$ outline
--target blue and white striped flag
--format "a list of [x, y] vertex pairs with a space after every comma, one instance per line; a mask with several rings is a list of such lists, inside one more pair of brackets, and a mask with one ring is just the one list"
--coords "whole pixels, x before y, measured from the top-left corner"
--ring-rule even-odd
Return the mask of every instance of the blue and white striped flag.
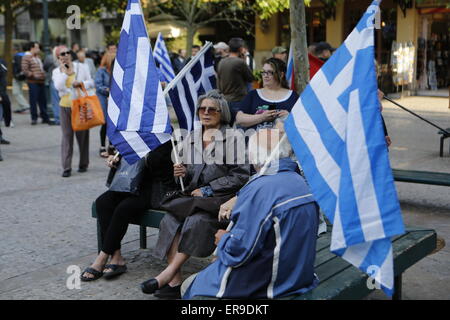
[[293, 46], [292, 42], [290, 47], [287, 65], [286, 78], [288, 85], [291, 90], [295, 90], [295, 85], [294, 66], [293, 47]]
[[159, 63], [160, 76], [160, 80], [168, 83], [175, 78], [175, 73], [172, 66], [168, 50], [167, 49], [163, 38], [161, 33], [159, 33], [154, 47], [154, 58], [158, 65]]
[[180, 128], [190, 131], [199, 128], [200, 124], [198, 119], [195, 114], [195, 109], [198, 97], [203, 94], [213, 89], [216, 89], [216, 81], [212, 49], [208, 49], [202, 54], [200, 51], [201, 56], [197, 62], [191, 66], [187, 72], [169, 92], [170, 98], [179, 122]]
[[129, 0], [123, 22], [117, 54], [114, 66], [108, 103], [108, 115], [107, 132], [109, 140], [119, 151], [129, 164], [132, 164], [163, 143], [167, 142], [171, 136], [171, 129], [169, 115], [165, 99], [162, 90], [152, 52], [139, 0]]
[[392, 295], [394, 286], [393, 273], [393, 258], [391, 237], [404, 233], [404, 227], [389, 160], [383, 129], [377, 92], [376, 72], [374, 62], [374, 17], [379, 8], [380, 1], [373, 1], [356, 27], [341, 46], [315, 75], [298, 100], [285, 124], [286, 132], [305, 173], [317, 201], [333, 225], [331, 245], [331, 251], [370, 275], [379, 283], [386, 294]]

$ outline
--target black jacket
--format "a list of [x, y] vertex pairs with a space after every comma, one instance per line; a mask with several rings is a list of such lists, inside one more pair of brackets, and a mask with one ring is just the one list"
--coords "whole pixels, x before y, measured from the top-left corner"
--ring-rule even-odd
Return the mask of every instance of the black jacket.
[[2, 59], [0, 59], [0, 94], [4, 95], [5, 93], [6, 95], [7, 85], [7, 71], [6, 62]]

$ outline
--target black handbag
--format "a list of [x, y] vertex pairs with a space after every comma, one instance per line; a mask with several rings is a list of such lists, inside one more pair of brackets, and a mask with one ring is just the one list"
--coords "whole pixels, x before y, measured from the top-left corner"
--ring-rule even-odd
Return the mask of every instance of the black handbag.
[[143, 158], [138, 161], [133, 164], [134, 165], [130, 165], [123, 159], [121, 160], [119, 166], [115, 172], [111, 182], [109, 186], [107, 185], [110, 191], [131, 193], [132, 194], [139, 194], [139, 188], [144, 175], [145, 163], [145, 158]]

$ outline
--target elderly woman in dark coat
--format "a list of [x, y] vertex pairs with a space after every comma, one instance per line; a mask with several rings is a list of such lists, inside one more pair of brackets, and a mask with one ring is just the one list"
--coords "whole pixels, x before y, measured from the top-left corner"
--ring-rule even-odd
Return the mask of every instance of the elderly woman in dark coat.
[[[202, 129], [196, 130], [183, 142], [183, 155], [186, 164], [174, 164], [174, 177], [182, 177], [188, 191], [192, 197], [220, 197], [224, 202], [233, 197], [248, 180], [250, 175], [250, 166], [245, 164], [239, 164], [235, 136], [225, 134], [227, 130], [231, 130], [229, 125], [231, 117], [227, 103], [223, 96], [216, 91], [212, 90], [199, 98], [197, 106], [197, 114], [202, 125]], [[161, 298], [180, 298], [181, 272], [181, 267], [191, 256], [206, 257], [212, 254], [215, 248], [214, 237], [218, 229], [225, 227], [224, 222], [218, 222], [218, 212], [213, 214], [199, 210], [182, 221], [171, 214], [167, 214], [161, 222], [159, 236], [156, 246], [156, 254], [160, 259], [167, 257], [169, 265], [159, 275], [141, 284], [141, 288], [144, 293], [151, 294]], [[230, 152], [234, 152], [232, 156], [226, 154]]]

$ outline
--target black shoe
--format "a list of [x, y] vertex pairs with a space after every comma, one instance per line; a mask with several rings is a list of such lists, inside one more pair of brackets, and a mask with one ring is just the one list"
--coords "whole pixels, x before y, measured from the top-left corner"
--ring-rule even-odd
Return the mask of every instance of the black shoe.
[[152, 294], [156, 292], [157, 289], [158, 291], [159, 286], [158, 281], [154, 278], [152, 278], [142, 283], [141, 284], [140, 286], [143, 293], [148, 294]]
[[65, 170], [62, 175], [62, 177], [70, 177], [71, 175], [71, 170]]
[[47, 119], [49, 120], [42, 120], [41, 124], [42, 123], [43, 124], [54, 125], [55, 124], [54, 121]]
[[167, 284], [160, 289], [156, 290], [154, 296], [159, 298], [166, 299], [181, 299], [181, 285], [176, 286], [172, 287], [171, 286]]
[[37, 120], [32, 120], [31, 123], [31, 125], [36, 125], [37, 124]]
[[9, 141], [2, 138], [0, 141], [0, 144], [7, 145], [11, 144], [10, 143]]
[[82, 173], [87, 172], [87, 168], [82, 168], [80, 167], [77, 171], [77, 172]]
[[1, 155], [0, 156], [0, 161], [3, 161], [3, 159]]

